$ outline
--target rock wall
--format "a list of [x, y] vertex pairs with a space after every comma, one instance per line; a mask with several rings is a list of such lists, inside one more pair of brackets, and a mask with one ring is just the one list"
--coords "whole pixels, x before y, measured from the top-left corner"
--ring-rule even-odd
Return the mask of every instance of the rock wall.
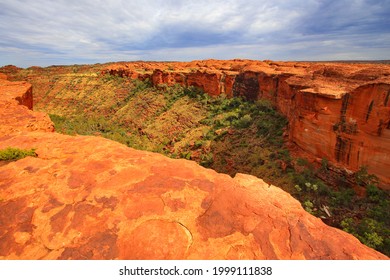
[[[170, 159], [158, 154], [135, 150], [101, 137], [60, 135], [54, 132], [47, 116], [30, 111], [22, 105], [31, 87], [27, 84], [1, 81], [0, 94], [0, 149], [12, 146], [24, 149], [36, 149], [37, 157], [28, 157], [16, 161], [0, 163], [0, 259], [389, 259], [382, 254], [362, 244], [352, 235], [326, 225], [319, 219], [305, 212], [298, 201], [280, 189], [252, 176], [240, 174], [233, 178], [202, 167], [191, 161]], [[15, 121], [11, 124], [8, 117], [10, 109], [14, 112]], [[35, 129], [25, 125], [36, 121]]]
[[32, 85], [26, 82], [12, 82], [5, 80], [6, 76], [0, 77], [0, 93], [1, 91], [0, 99], [1, 117], [0, 136], [4, 136], [12, 133], [26, 131], [46, 131], [50, 132], [54, 131], [54, 126], [49, 117], [45, 113], [31, 111], [33, 107]]
[[143, 79], [149, 78], [154, 85], [164, 84], [171, 85], [177, 83], [186, 86], [197, 86], [211, 95], [242, 96], [252, 100], [264, 98], [272, 101], [275, 105], [289, 120], [288, 134], [290, 142], [300, 149], [301, 154], [319, 162], [324, 158], [336, 167], [353, 173], [363, 166], [367, 166], [369, 172], [378, 176], [384, 189], [390, 189], [390, 177], [388, 173], [390, 166], [390, 65], [382, 64], [307, 63], [237, 60], [225, 61], [208, 60], [185, 63], [134, 63], [109, 65], [105, 71], [117, 75]]

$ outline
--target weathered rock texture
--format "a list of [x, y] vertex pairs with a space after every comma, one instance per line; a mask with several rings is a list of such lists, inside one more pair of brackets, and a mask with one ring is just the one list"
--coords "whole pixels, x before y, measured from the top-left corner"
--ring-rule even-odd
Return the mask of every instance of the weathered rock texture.
[[[31, 131], [54, 131], [54, 127], [49, 117], [43, 113], [30, 111], [33, 107], [33, 103], [32, 88], [30, 84], [26, 82], [12, 82], [5, 80], [6, 76], [0, 77], [0, 102], [1, 114], [0, 137], [14, 132]], [[22, 105], [24, 106], [17, 106]]]
[[226, 61], [207, 60], [187, 63], [126, 63], [109, 65], [104, 72], [117, 75], [141, 79], [149, 78], [155, 85], [164, 84], [171, 85], [177, 83], [187, 86], [197, 86], [211, 95], [244, 96], [253, 100], [264, 98], [271, 100], [289, 120], [289, 140], [299, 148], [302, 153], [319, 161], [324, 158], [339, 168], [356, 171], [362, 166], [367, 166], [369, 172], [378, 176], [384, 188], [390, 189], [390, 177], [388, 173], [390, 169], [390, 65], [382, 64], [308, 63], [236, 60]]
[[31, 96], [31, 87], [27, 84], [1, 81], [5, 86], [0, 88], [0, 124], [2, 131], [0, 138], [0, 150], [10, 146], [25, 149], [35, 148], [38, 157], [30, 157], [0, 165], [0, 259], [7, 259], [387, 259], [387, 257], [363, 245], [351, 235], [326, 225], [320, 220], [304, 211], [298, 201], [280, 189], [252, 176], [240, 174], [233, 178], [202, 167], [191, 161], [170, 159], [158, 154], [135, 150], [115, 142], [98, 137], [84, 136], [68, 136], [50, 132], [52, 125], [45, 122], [33, 131], [23, 122], [15, 122], [12, 129], [7, 118], [8, 110], [15, 110], [15, 117], [30, 120], [35, 118], [35, 113], [23, 109], [24, 96]]

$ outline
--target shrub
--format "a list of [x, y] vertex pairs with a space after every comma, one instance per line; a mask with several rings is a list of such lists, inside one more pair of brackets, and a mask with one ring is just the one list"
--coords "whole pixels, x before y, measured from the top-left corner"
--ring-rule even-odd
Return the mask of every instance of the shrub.
[[366, 194], [369, 201], [374, 202], [379, 202], [383, 200], [386, 200], [386, 196], [385, 192], [381, 190], [377, 187], [374, 185], [368, 185], [366, 190], [367, 190]]
[[152, 85], [149, 79], [142, 80], [134, 79], [136, 80], [132, 80], [134, 87], [134, 92], [139, 92], [147, 89], [151, 87], [152, 87]]
[[355, 195], [355, 193], [353, 189], [345, 189], [338, 192], [334, 192], [334, 195], [332, 203], [335, 207], [341, 207], [339, 206], [346, 207], [351, 207], [354, 205], [351, 205], [352, 200]]
[[270, 112], [274, 111], [274, 109], [271, 101], [270, 101], [266, 99], [260, 99], [256, 101], [256, 105], [260, 111], [265, 112]]
[[205, 167], [210, 167], [212, 165], [213, 161], [213, 154], [211, 153], [207, 153], [209, 154], [203, 154], [201, 155], [201, 159], [200, 164]]
[[388, 243], [390, 232], [389, 228], [383, 223], [370, 218], [364, 218], [357, 226], [356, 235], [360, 241], [368, 246], [381, 251], [388, 254], [390, 253], [389, 250], [390, 248], [385, 244]]
[[28, 156], [36, 157], [38, 155], [35, 153], [35, 149], [27, 150], [25, 150], [17, 148], [8, 147], [8, 148], [0, 150], [0, 160], [5, 161], [9, 161], [18, 160], [24, 158]]
[[353, 219], [351, 218], [346, 218], [344, 219], [340, 222], [341, 229], [342, 228], [345, 232], [352, 233], [350, 234], [354, 233], [354, 229], [353, 226], [355, 223]]
[[308, 191], [312, 190], [316, 192], [318, 190], [318, 186], [316, 184], [312, 184], [309, 182], [306, 182], [305, 184], [307, 192]]
[[361, 186], [376, 185], [379, 183], [378, 178], [373, 174], [369, 174], [367, 168], [367, 166], [361, 166], [360, 168], [354, 175], [356, 183]]
[[311, 200], [307, 200], [305, 201], [304, 201], [303, 205], [305, 210], [309, 213], [312, 214], [314, 214], [314, 206], [313, 202], [309, 201]]
[[307, 166], [309, 164], [307, 160], [308, 159], [301, 158], [297, 158], [296, 162], [298, 166]]
[[320, 181], [317, 182], [318, 188], [318, 192], [320, 196], [327, 197], [331, 195], [332, 191], [324, 182]]
[[234, 123], [235, 125], [235, 127], [240, 128], [246, 128], [250, 126], [252, 122], [252, 117], [248, 114], [246, 114]]
[[300, 191], [301, 193], [302, 189], [299, 185], [295, 185], [294, 187], [299, 193]]
[[324, 158], [322, 158], [321, 161], [321, 166], [320, 170], [323, 172], [327, 172], [328, 170], [329, 163], [328, 159]]
[[191, 98], [203, 99], [207, 101], [209, 96], [203, 92], [204, 91], [200, 88], [194, 87], [195, 86], [190, 86], [186, 88], [184, 88], [184, 94], [190, 97]]

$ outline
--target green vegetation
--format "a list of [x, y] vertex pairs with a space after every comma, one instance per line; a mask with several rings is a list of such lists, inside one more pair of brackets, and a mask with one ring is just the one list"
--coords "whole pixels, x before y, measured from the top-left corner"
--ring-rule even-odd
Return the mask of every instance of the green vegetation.
[[55, 125], [56, 131], [66, 134], [73, 135], [77, 134], [84, 135], [91, 135], [100, 136], [131, 146], [135, 142], [133, 137], [127, 133], [125, 129], [102, 117], [97, 117], [75, 116], [70, 118], [66, 118], [58, 115], [52, 114], [48, 114]]
[[340, 228], [354, 235], [363, 243], [389, 256], [390, 254], [390, 198], [388, 192], [381, 190], [376, 185], [378, 181], [375, 175], [368, 174], [366, 167], [362, 167], [359, 171], [355, 173], [354, 177], [357, 184], [365, 187], [366, 195], [363, 197], [358, 196], [350, 186], [345, 186], [339, 185], [337, 189], [329, 187], [315, 175], [318, 172], [323, 172], [324, 160], [321, 167], [316, 171], [308, 162], [305, 169], [297, 173], [294, 179], [297, 183], [294, 194], [302, 203], [305, 210], [312, 214], [322, 218], [328, 224]]
[[35, 149], [27, 150], [17, 148], [9, 147], [8, 148], [0, 150], [0, 161], [13, 161], [18, 160], [24, 158], [28, 156], [36, 157]]
[[366, 187], [370, 186], [374, 186], [378, 184], [379, 182], [378, 178], [374, 175], [373, 174], [369, 174], [366, 166], [362, 166], [355, 174], [355, 179], [356, 183], [360, 186]]
[[[99, 74], [79, 68], [72, 68], [72, 74], [60, 69], [58, 75], [45, 74], [47, 70], [43, 67], [40, 80], [34, 79], [30, 80], [38, 97], [35, 108], [49, 113], [57, 131], [68, 134], [96, 135], [114, 140], [134, 148], [158, 152], [174, 158], [184, 158], [196, 161], [202, 165], [233, 176], [238, 172], [252, 174], [286, 190], [299, 200], [306, 211], [321, 218], [325, 223], [342, 229], [354, 235], [362, 242], [390, 256], [390, 239], [389, 194], [377, 187], [378, 180], [363, 167], [351, 178], [346, 175], [341, 175], [332, 187], [320, 179], [330, 175], [329, 162], [324, 157], [318, 167], [301, 158], [293, 159], [284, 144], [283, 135], [288, 122], [268, 100], [248, 101], [241, 97], [228, 98], [223, 95], [214, 98], [193, 87], [185, 88], [178, 85], [152, 87], [149, 81], [132, 80], [116, 76]], [[366, 189], [366, 196], [359, 197], [351, 187], [351, 179], [354, 184]], [[348, 127], [343, 123], [336, 126], [334, 130], [353, 131], [353, 127]], [[26, 69], [26, 77], [32, 77], [32, 70]]]

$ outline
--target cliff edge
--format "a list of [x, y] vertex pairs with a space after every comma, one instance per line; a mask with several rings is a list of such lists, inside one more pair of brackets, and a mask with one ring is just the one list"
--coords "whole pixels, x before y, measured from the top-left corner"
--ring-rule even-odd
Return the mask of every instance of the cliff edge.
[[298, 201], [280, 189], [252, 176], [240, 174], [233, 178], [202, 167], [191, 161], [170, 159], [158, 154], [136, 150], [100, 137], [63, 135], [53, 132], [53, 126], [47, 115], [32, 111], [32, 96], [31, 87], [28, 83], [10, 82], [3, 79], [0, 83], [0, 148], [13, 147], [24, 149], [35, 149], [37, 156], [0, 164], [0, 259], [389, 259], [382, 254], [362, 244], [352, 235], [326, 225], [319, 219], [305, 212]]
[[200, 88], [210, 95], [243, 96], [250, 100], [268, 99], [289, 119], [288, 138], [298, 155], [320, 162], [323, 158], [339, 169], [350, 173], [358, 171], [362, 166], [367, 166], [369, 173], [375, 174], [381, 181], [381, 188], [390, 189], [390, 178], [388, 174], [390, 167], [390, 65], [384, 64], [287, 62], [240, 60], [206, 60], [187, 62], [138, 62], [109, 64], [103, 72], [133, 79], [148, 79], [155, 85], [165, 84], [169, 85], [178, 84]]

